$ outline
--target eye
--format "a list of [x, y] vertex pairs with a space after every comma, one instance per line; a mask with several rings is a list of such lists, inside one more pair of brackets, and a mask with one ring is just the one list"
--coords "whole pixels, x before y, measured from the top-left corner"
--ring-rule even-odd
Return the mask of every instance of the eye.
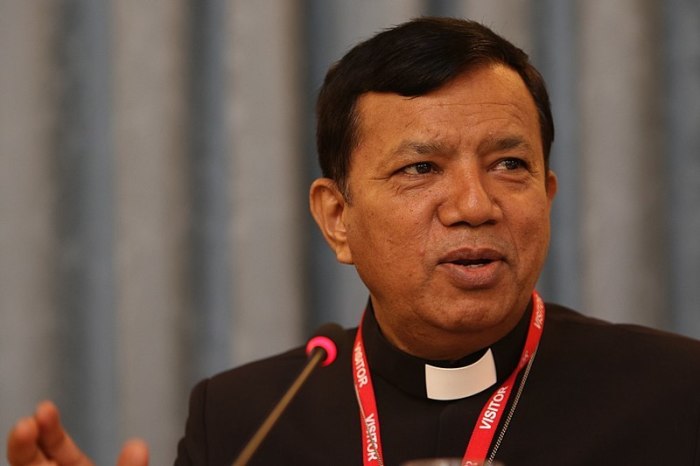
[[419, 162], [414, 164], [409, 165], [401, 169], [402, 172], [411, 175], [421, 175], [430, 173], [435, 171], [436, 167], [432, 163], [428, 162]]
[[521, 169], [528, 169], [528, 163], [522, 159], [516, 158], [507, 158], [498, 162], [496, 166], [497, 169], [508, 171], [513, 171]]

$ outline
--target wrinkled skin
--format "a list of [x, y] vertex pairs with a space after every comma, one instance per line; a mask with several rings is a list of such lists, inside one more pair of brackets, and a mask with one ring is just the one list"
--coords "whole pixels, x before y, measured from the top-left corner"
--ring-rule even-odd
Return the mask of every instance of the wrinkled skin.
[[394, 345], [411, 354], [430, 359], [456, 359], [495, 342], [511, 330], [522, 316], [544, 263], [550, 236], [550, 209], [556, 190], [556, 176], [545, 167], [538, 115], [534, 102], [518, 73], [501, 65], [489, 65], [467, 72], [436, 91], [423, 96], [408, 98], [389, 93], [366, 93], [358, 99], [359, 145], [352, 152], [346, 197], [331, 180], [323, 178], [314, 182], [310, 196], [313, 214], [340, 262], [354, 265], [368, 288], [381, 330]]

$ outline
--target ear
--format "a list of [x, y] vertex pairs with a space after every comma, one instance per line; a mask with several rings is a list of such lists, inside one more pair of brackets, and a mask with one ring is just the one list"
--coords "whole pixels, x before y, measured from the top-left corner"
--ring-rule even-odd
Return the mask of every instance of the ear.
[[309, 198], [311, 213], [329, 245], [334, 252], [338, 261], [345, 264], [353, 263], [350, 249], [348, 245], [345, 218], [346, 200], [335, 182], [328, 178], [319, 178], [313, 182], [310, 189]]
[[545, 187], [550, 206], [555, 196], [558, 188], [558, 182], [556, 174], [552, 170], [548, 170], [546, 177], [546, 183]]

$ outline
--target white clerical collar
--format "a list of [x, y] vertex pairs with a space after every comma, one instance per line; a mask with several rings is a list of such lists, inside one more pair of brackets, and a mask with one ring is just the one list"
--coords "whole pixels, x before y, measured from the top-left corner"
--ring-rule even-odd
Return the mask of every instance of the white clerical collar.
[[469, 398], [482, 392], [508, 376], [518, 364], [526, 336], [531, 312], [529, 307], [515, 328], [507, 335], [490, 347], [473, 354], [464, 356], [457, 361], [430, 361], [413, 356], [399, 350], [385, 339], [377, 323], [370, 303], [363, 322], [363, 337], [369, 365], [373, 374], [408, 394], [424, 399], [448, 401]]
[[425, 364], [425, 380], [426, 394], [429, 399], [442, 401], [459, 399], [471, 396], [483, 391], [494, 385], [497, 381], [496, 367], [492, 351], [490, 347], [479, 360], [467, 366], [455, 368], [446, 368]]

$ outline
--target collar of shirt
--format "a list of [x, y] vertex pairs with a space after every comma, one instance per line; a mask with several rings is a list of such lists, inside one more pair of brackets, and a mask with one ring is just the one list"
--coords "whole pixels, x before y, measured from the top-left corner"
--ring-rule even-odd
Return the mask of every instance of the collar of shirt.
[[532, 302], [514, 329], [502, 339], [490, 346], [455, 361], [428, 361], [408, 354], [396, 348], [383, 336], [374, 316], [372, 306], [370, 301], [363, 323], [363, 338], [368, 361], [373, 377], [381, 377], [398, 388], [413, 396], [437, 400], [455, 400], [475, 395], [506, 379], [514, 370], [520, 357], [525, 340], [532, 310]]

